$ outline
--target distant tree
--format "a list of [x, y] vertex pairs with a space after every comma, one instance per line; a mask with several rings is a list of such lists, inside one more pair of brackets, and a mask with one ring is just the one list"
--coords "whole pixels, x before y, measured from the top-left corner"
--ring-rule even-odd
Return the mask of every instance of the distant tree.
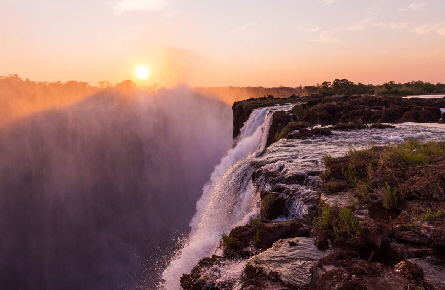
[[334, 94], [334, 91], [332, 87], [332, 83], [327, 81], [325, 81], [320, 85], [321, 84], [316, 85], [320, 88], [317, 89], [317, 94], [321, 95], [322, 96], [329, 96]]
[[332, 87], [335, 93], [338, 94], [351, 94], [353, 91], [354, 83], [346, 79], [335, 79], [332, 84]]
[[111, 82], [107, 81], [99, 81], [98, 83], [98, 87], [101, 88], [108, 88], [113, 86]]

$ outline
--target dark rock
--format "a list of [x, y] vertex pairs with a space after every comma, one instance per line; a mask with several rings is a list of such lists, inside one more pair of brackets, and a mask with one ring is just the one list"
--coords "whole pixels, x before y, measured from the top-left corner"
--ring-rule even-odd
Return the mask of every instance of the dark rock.
[[393, 106], [395, 107], [387, 108], [383, 108], [382, 111], [382, 115], [379, 121], [383, 123], [392, 123], [398, 120], [402, 117], [403, 111], [402, 107], [398, 106]]
[[389, 259], [388, 261], [392, 261], [396, 262], [412, 258], [418, 258], [433, 255], [433, 249], [429, 247], [423, 247], [415, 246], [403, 243], [392, 242], [389, 246], [385, 253]]
[[424, 107], [419, 106], [415, 106], [408, 111], [404, 113], [401, 119], [397, 120], [397, 122], [418, 122], [423, 123], [434, 122], [438, 122], [440, 118], [440, 109], [436, 107], [432, 107], [428, 106]]
[[273, 113], [272, 122], [270, 126], [266, 144], [266, 147], [278, 140], [277, 139], [277, 137], [280, 132], [283, 131], [287, 124], [292, 121], [291, 115], [287, 112], [282, 111], [278, 111]]
[[435, 257], [429, 256], [431, 257], [417, 258], [409, 259], [408, 261], [422, 269], [424, 276], [424, 282], [428, 285], [423, 289], [440, 290], [445, 290], [445, 263], [443, 259], [438, 259]]
[[425, 236], [419, 233], [418, 233], [411, 231], [405, 231], [397, 230], [396, 228], [395, 237], [398, 239], [409, 242], [417, 244], [425, 245], [429, 244], [429, 239]]
[[261, 209], [261, 216], [265, 219], [273, 220], [283, 215], [285, 208], [287, 199], [286, 198], [283, 194], [275, 192], [268, 192], [263, 198], [262, 196]]
[[434, 206], [426, 207], [416, 207], [403, 211], [394, 222], [394, 226], [395, 236], [397, 239], [421, 245], [430, 246], [438, 245], [445, 246], [445, 203], [441, 202], [442, 203], [435, 203]]
[[213, 256], [212, 257], [208, 257], [201, 259], [198, 263], [192, 270], [190, 274], [183, 274], [180, 279], [180, 283], [181, 287], [185, 290], [190, 290], [219, 289], [223, 289], [216, 286], [213, 282], [209, 281], [203, 276], [203, 272], [208, 268], [218, 264], [223, 257]]
[[378, 251], [383, 251], [388, 248], [390, 242], [393, 235], [393, 231], [392, 226], [388, 223], [377, 221], [369, 218], [365, 218], [361, 220], [361, 226], [362, 230], [361, 235], [362, 242], [366, 244], [371, 245]]
[[373, 263], [357, 258], [356, 253], [349, 251], [339, 251], [322, 258], [312, 270], [312, 279], [310, 289], [319, 290], [342, 289], [371, 289], [404, 290], [411, 282], [391, 268], [378, 263]]
[[311, 236], [314, 240], [314, 244], [319, 250], [324, 251], [328, 249], [329, 247], [329, 241], [332, 237], [332, 231], [327, 229], [316, 229], [311, 232]]
[[382, 129], [391, 128], [395, 128], [395, 126], [389, 124], [375, 123], [373, 125], [372, 123], [370, 127], [373, 128]]
[[325, 136], [332, 135], [332, 131], [328, 128], [323, 128], [315, 127], [317, 128], [307, 129], [308, 128], [300, 129], [298, 132], [296, 131], [289, 133], [287, 137], [289, 139], [296, 139], [307, 138], [317, 136]]
[[225, 255], [231, 257], [248, 257], [256, 254], [258, 250], [265, 250], [272, 246], [273, 243], [281, 239], [297, 237], [302, 237], [309, 236], [310, 232], [310, 227], [299, 220], [288, 220], [290, 221], [285, 221], [265, 223], [261, 222], [244, 226], [240, 226], [233, 229], [228, 235], [231, 240], [231, 244], [230, 247], [224, 247]]

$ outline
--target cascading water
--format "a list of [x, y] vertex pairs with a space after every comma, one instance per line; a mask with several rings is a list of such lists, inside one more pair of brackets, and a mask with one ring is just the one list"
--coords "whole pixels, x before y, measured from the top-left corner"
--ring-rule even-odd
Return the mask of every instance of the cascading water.
[[258, 109], [253, 111], [243, 127], [235, 147], [231, 149], [215, 169], [211, 176], [210, 182], [205, 185], [202, 196], [197, 205], [197, 211], [191, 223], [192, 231], [184, 247], [170, 264], [163, 274], [165, 282], [160, 288], [171, 290], [180, 289], [179, 280], [182, 274], [189, 272], [199, 259], [209, 255], [216, 250], [222, 235], [237, 225], [244, 224], [253, 216], [258, 214], [257, 209], [258, 198], [255, 194], [251, 179], [252, 174], [255, 168], [251, 163], [252, 159], [264, 148], [266, 144], [268, 131], [272, 120], [272, 113], [277, 110], [289, 110], [294, 105], [285, 105]]
[[189, 223], [195, 211], [196, 202], [201, 194], [201, 189], [216, 164], [227, 151], [232, 141], [230, 124], [220, 120], [231, 120], [231, 108], [225, 104], [196, 95], [184, 86], [169, 90], [160, 90], [154, 93], [140, 91], [130, 98], [122, 97], [117, 91], [109, 90], [64, 109], [42, 112], [18, 121], [0, 130], [0, 229], [2, 236], [0, 243], [0, 289], [131, 289], [136, 288], [151, 289], [157, 282], [159, 257], [167, 256], [174, 248], [176, 239], [189, 231]]

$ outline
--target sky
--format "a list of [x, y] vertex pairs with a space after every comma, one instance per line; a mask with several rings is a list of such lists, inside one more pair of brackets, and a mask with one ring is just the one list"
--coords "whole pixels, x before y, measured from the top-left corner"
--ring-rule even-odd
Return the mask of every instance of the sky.
[[[14, 74], [36, 81], [85, 81], [93, 85], [106, 80], [114, 84], [130, 79], [141, 85], [171, 86], [179, 82], [194, 86], [288, 86], [311, 85], [344, 77], [356, 83], [381, 84], [389, 81], [404, 82], [415, 80], [445, 83], [445, 1], [439, 0], [209, 0], [0, 0], [0, 76]], [[150, 69], [150, 78], [138, 81], [133, 71], [142, 63]]]

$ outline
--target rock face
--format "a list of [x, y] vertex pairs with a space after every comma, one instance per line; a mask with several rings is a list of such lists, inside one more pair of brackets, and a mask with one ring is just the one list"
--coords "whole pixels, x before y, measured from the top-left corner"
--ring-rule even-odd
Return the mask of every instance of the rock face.
[[248, 119], [251, 113], [254, 109], [268, 106], [289, 103], [297, 103], [301, 101], [300, 99], [296, 98], [275, 98], [272, 96], [268, 97], [258, 98], [252, 98], [247, 100], [236, 102], [232, 105], [233, 117], [233, 137], [234, 139], [238, 136], [243, 125]]
[[[245, 274], [247, 278], [243, 284], [244, 289], [279, 289], [276, 287], [283, 287], [280, 289], [307, 289], [311, 281], [311, 268], [316, 265], [318, 261], [329, 253], [328, 251], [324, 252], [317, 249], [314, 245], [313, 239], [309, 238], [292, 238], [290, 239], [282, 239], [274, 243], [271, 248], [249, 259], [246, 267]], [[268, 288], [256, 288], [264, 284], [270, 285]], [[263, 273], [263, 276], [251, 273]]]

